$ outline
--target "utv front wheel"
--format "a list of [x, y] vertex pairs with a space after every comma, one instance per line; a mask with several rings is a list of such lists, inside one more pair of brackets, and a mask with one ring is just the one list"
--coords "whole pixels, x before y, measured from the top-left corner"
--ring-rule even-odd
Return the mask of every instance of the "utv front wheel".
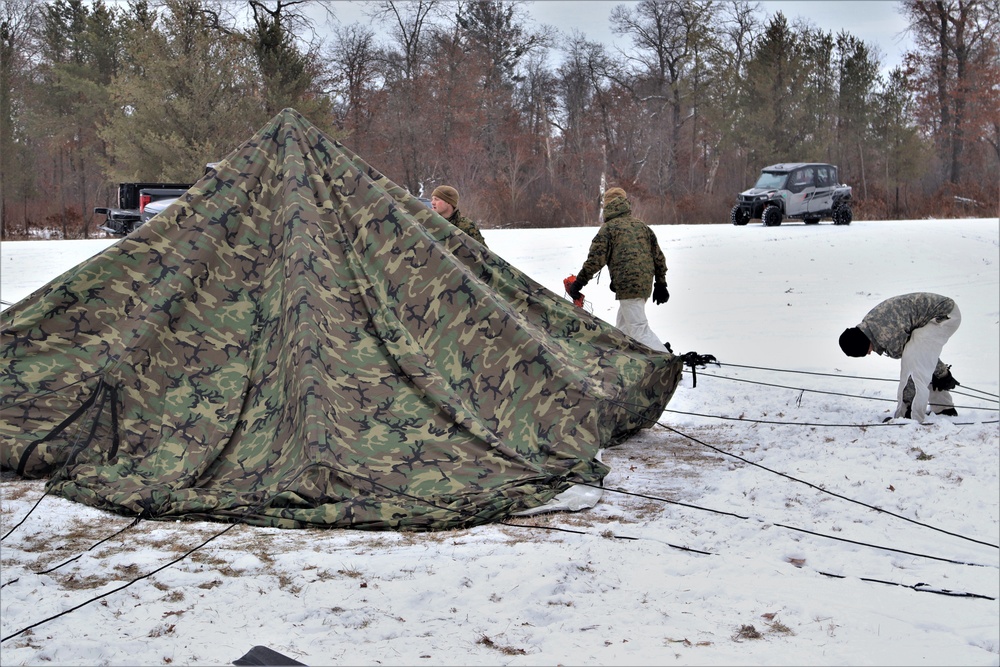
[[740, 226], [745, 226], [750, 221], [750, 213], [746, 210], [738, 205], [737, 205], [732, 208], [730, 217], [733, 225]]
[[762, 211], [761, 220], [765, 226], [779, 226], [782, 221], [782, 214], [779, 208], [774, 205], [769, 205]]
[[833, 220], [835, 225], [849, 225], [853, 219], [851, 207], [847, 204], [842, 204], [833, 210]]

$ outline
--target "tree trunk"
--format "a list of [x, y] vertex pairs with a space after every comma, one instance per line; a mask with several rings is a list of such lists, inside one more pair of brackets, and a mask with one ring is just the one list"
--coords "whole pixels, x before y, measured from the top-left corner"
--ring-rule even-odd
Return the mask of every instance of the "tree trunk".
[[864, 194], [864, 198], [868, 199], [867, 183], [865, 171], [864, 156], [863, 147], [860, 141], [858, 145], [859, 153], [859, 159], [861, 168], [862, 184], [862, 190]]

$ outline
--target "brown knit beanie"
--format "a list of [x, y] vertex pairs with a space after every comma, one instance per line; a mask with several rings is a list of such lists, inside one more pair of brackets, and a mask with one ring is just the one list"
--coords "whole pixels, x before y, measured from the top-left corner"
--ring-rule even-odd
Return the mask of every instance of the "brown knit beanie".
[[606, 205], [616, 198], [627, 198], [626, 192], [622, 188], [618, 187], [614, 187], [609, 189], [605, 192], [603, 201], [605, 205]]
[[432, 197], [436, 197], [444, 201], [449, 204], [454, 208], [458, 208], [459, 194], [455, 188], [446, 185], [442, 185], [435, 188], [432, 193]]

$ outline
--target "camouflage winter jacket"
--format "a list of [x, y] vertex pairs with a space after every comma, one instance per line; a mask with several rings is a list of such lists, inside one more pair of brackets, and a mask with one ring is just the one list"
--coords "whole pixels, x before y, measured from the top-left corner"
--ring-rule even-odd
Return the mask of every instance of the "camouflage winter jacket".
[[648, 299], [651, 294], [653, 281], [665, 284], [666, 262], [654, 233], [645, 223], [631, 215], [631, 207], [628, 198], [619, 197], [606, 204], [604, 211], [605, 222], [592, 241], [588, 256], [582, 268], [577, 274], [577, 279], [586, 284], [603, 266], [608, 265], [611, 281], [611, 288], [618, 300], [631, 299]]
[[457, 207], [453, 213], [447, 220], [457, 227], [462, 231], [477, 241], [485, 247], [486, 243], [476, 224], [469, 218], [461, 214]]
[[913, 331], [935, 320], [945, 319], [954, 310], [956, 303], [950, 298], [931, 293], [911, 293], [889, 298], [877, 305], [865, 315], [861, 323], [857, 327], [871, 340], [875, 353], [895, 359], [902, 358], [903, 350]]

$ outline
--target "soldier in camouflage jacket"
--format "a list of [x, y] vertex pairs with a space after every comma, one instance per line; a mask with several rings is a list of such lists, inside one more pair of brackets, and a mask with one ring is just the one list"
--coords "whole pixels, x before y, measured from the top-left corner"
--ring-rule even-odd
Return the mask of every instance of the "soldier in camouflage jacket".
[[665, 277], [667, 269], [665, 259], [653, 231], [642, 221], [631, 215], [631, 204], [622, 188], [611, 188], [604, 195], [604, 223], [592, 241], [586, 261], [568, 290], [571, 297], [578, 298], [583, 287], [606, 265], [611, 277], [611, 288], [620, 304], [616, 327], [651, 348], [663, 351], [668, 350], [649, 328], [644, 309], [646, 301], [652, 292], [654, 303], [663, 304], [669, 299]]
[[949, 390], [958, 385], [950, 372], [950, 367], [938, 359], [943, 347], [961, 324], [961, 314], [953, 299], [932, 293], [912, 293], [889, 298], [873, 308], [856, 327], [846, 329], [840, 337], [840, 346], [847, 356], [864, 357], [872, 352], [901, 360], [900, 382], [897, 393], [897, 406], [894, 417], [911, 418], [923, 423], [929, 401], [933, 413], [957, 416]]
[[485, 241], [474, 221], [460, 213], [458, 206], [459, 194], [455, 188], [443, 184], [434, 189], [431, 198], [431, 203], [433, 210], [471, 237], [486, 247]]

